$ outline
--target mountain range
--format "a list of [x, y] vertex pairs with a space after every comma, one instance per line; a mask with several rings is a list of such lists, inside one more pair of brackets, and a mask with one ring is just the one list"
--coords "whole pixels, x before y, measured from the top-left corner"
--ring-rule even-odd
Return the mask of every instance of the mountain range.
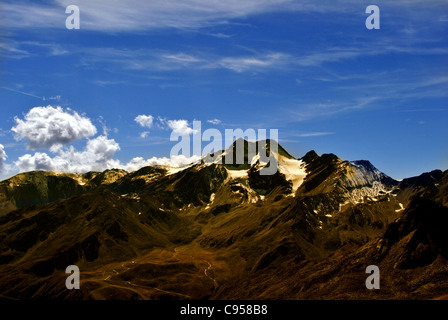
[[[312, 150], [297, 160], [281, 146], [277, 145], [278, 171], [272, 175], [260, 175], [260, 169], [267, 165], [260, 160], [259, 151], [251, 160], [247, 151], [252, 142], [244, 141], [245, 158], [242, 164], [227, 164], [226, 157], [235, 157], [237, 142], [219, 153], [219, 161], [199, 161], [183, 168], [151, 166], [132, 172], [117, 169], [79, 174], [38, 171], [21, 173], [0, 183], [0, 299], [241, 299], [444, 299], [448, 297], [448, 233], [448, 171], [437, 170], [399, 181], [395, 180], [378, 170], [368, 161], [345, 161], [332, 154], [318, 154]], [[65, 268], [76, 264], [81, 270], [80, 290], [68, 290], [65, 286]], [[381, 277], [381, 289], [369, 291], [365, 285], [368, 265], [378, 265]], [[267, 151], [275, 141], [264, 141]]]

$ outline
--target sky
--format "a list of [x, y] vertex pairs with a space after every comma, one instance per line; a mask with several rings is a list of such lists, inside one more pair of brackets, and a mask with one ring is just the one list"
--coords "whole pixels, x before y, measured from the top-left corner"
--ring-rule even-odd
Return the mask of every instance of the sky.
[[[198, 157], [170, 156], [177, 141], [169, 141], [172, 133], [190, 136], [199, 132], [193, 128], [193, 121], [201, 121], [201, 132], [212, 127], [224, 134], [226, 129], [277, 129], [280, 144], [298, 159], [312, 149], [319, 154], [333, 153], [344, 160], [367, 160], [392, 178], [401, 179], [437, 169], [448, 170], [448, 0], [345, 1], [255, 0], [152, 0], [145, 1], [87, 0], [2, 1], [0, 5], [0, 180], [21, 172], [38, 169], [77, 172], [120, 168], [131, 171], [146, 165], [184, 165]], [[377, 5], [380, 11], [379, 29], [367, 29], [368, 5]], [[79, 7], [79, 29], [67, 29], [66, 22], [73, 12], [65, 10], [70, 4]]]

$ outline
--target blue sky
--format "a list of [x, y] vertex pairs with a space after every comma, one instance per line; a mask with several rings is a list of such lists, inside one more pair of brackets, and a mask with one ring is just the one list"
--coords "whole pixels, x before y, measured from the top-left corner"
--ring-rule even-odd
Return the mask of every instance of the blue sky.
[[[298, 158], [313, 148], [319, 153], [333, 153], [345, 160], [368, 159], [379, 169], [394, 178], [400, 179], [436, 169], [448, 170], [448, 1], [378, 1], [202, 0], [96, 1], [53, 0], [48, 1], [1, 1], [0, 13], [0, 179], [21, 171], [44, 169], [83, 171], [120, 167], [130, 170], [142, 165], [178, 163], [189, 159], [170, 159], [170, 150], [176, 143], [169, 140], [172, 130], [190, 133], [193, 120], [202, 120], [202, 129], [215, 128], [224, 133], [225, 129], [279, 129], [279, 142]], [[372, 4], [380, 7], [380, 30], [369, 30], [365, 27], [366, 7]], [[68, 30], [65, 25], [67, 5], [77, 5], [80, 10], [80, 30]]]

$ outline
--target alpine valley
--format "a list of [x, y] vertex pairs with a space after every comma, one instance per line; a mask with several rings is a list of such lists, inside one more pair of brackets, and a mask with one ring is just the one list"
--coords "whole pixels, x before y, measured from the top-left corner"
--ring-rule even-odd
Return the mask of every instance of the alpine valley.
[[[117, 169], [82, 174], [36, 171], [19, 174], [0, 183], [0, 299], [28, 300], [33, 299], [192, 299], [282, 299], [448, 299], [448, 171], [435, 170], [416, 177], [396, 181], [378, 170], [368, 161], [345, 161], [332, 154], [318, 154], [312, 150], [298, 160], [278, 144], [278, 171], [273, 175], [259, 175], [261, 168], [268, 165], [247, 153], [250, 142], [244, 141], [245, 163], [238, 165], [201, 161], [183, 168], [145, 167], [132, 173]], [[368, 290], [365, 285], [368, 265], [379, 266], [381, 281], [381, 290]], [[80, 270], [80, 290], [68, 290], [65, 285], [68, 265], [77, 265]], [[236, 143], [218, 154], [221, 160], [235, 155]], [[267, 151], [275, 141], [264, 141]]]

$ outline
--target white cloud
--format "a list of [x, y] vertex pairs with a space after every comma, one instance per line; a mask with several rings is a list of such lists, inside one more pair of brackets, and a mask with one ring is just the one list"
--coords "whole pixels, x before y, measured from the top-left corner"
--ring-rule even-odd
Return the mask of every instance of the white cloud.
[[37, 152], [34, 155], [26, 154], [20, 157], [15, 163], [20, 172], [35, 170], [48, 170], [68, 172], [78, 172], [101, 171], [115, 167], [120, 163], [113, 159], [116, 151], [120, 150], [119, 144], [113, 139], [109, 139], [105, 136], [100, 136], [94, 139], [88, 140], [84, 151], [78, 151], [72, 146], [65, 148], [61, 148], [52, 151], [57, 152], [57, 156], [51, 157], [47, 153]]
[[34, 155], [26, 154], [20, 157], [15, 163], [20, 172], [26, 172], [36, 170], [40, 170], [83, 173], [91, 171], [102, 171], [115, 168], [122, 169], [131, 172], [146, 166], [154, 166], [183, 167], [200, 160], [200, 156], [187, 157], [183, 155], [178, 155], [170, 157], [154, 157], [147, 159], [140, 157], [135, 157], [127, 163], [121, 163], [119, 160], [113, 159], [115, 152], [120, 149], [118, 144], [112, 139], [108, 139], [104, 135], [95, 139], [89, 140], [84, 151], [77, 151], [72, 147], [60, 150], [57, 156], [52, 157], [45, 153], [37, 152]]
[[[37, 152], [32, 155], [26, 154], [20, 157], [14, 163], [17, 169], [21, 172], [40, 170], [83, 173], [91, 171], [102, 171], [115, 168], [122, 169], [129, 171], [135, 171], [146, 166], [154, 166], [183, 167], [199, 160], [200, 156], [187, 157], [183, 155], [178, 155], [170, 157], [154, 157], [147, 159], [140, 157], [134, 158], [127, 163], [122, 163], [120, 160], [114, 159], [114, 155], [120, 148], [118, 143], [113, 139], [109, 139], [105, 136], [100, 136], [96, 138], [88, 140], [84, 151], [77, 151], [73, 146], [67, 147], [53, 148], [53, 152], [58, 153], [53, 157], [43, 152]], [[0, 156], [3, 147], [0, 144]]]
[[195, 131], [197, 130], [193, 130], [190, 126], [187, 120], [168, 120], [167, 123], [168, 127], [173, 130], [174, 133], [177, 133], [183, 135], [189, 135], [197, 132]]
[[116, 151], [120, 150], [119, 144], [113, 139], [108, 139], [107, 136], [100, 136], [92, 140], [88, 140], [86, 149], [83, 153], [89, 156], [88, 158], [93, 160], [97, 163], [103, 163], [107, 161], [112, 159]]
[[139, 115], [133, 120], [135, 121], [141, 126], [145, 128], [152, 128], [153, 124], [153, 120], [154, 120], [153, 116], [149, 115]]
[[169, 158], [167, 157], [160, 157], [162, 158], [153, 157], [149, 159], [145, 159], [141, 157], [137, 157], [132, 159], [132, 160], [125, 164], [120, 165], [121, 168], [127, 171], [135, 171], [143, 167], [148, 166], [156, 166], [179, 167], [183, 167], [193, 163], [200, 160], [200, 156], [185, 157], [183, 154], [179, 155], [173, 156]]
[[145, 131], [140, 133], [140, 138], [144, 139], [145, 138], [148, 136], [150, 132], [149, 131]]
[[212, 124], [216, 125], [221, 123], [221, 120], [214, 118], [216, 119], [208, 120], [207, 121], [207, 122]]
[[14, 164], [18, 167], [20, 172], [23, 172], [35, 170], [56, 170], [55, 168], [56, 166], [53, 159], [45, 153], [37, 152], [34, 155], [26, 154], [20, 157]]
[[55, 145], [65, 145], [81, 138], [93, 136], [97, 133], [97, 129], [88, 118], [81, 116], [77, 112], [69, 110], [65, 111], [59, 106], [55, 107], [50, 105], [46, 107], [34, 107], [24, 116], [24, 120], [15, 117], [16, 126], [11, 129], [16, 135], [16, 140], [27, 140], [27, 145], [29, 149], [50, 148]]
[[2, 173], [4, 166], [4, 162], [6, 161], [7, 157], [5, 150], [4, 152], [4, 147], [1, 143], [0, 146], [0, 173]]
[[[40, 170], [81, 173], [91, 171], [103, 171], [107, 169], [118, 168], [133, 172], [145, 166], [157, 166], [182, 167], [199, 160], [199, 156], [186, 157], [182, 155], [173, 156], [169, 158], [165, 157], [158, 158], [154, 157], [147, 159], [137, 157], [126, 163], [114, 158], [116, 152], [120, 150], [119, 144], [113, 139], [107, 137], [107, 131], [102, 116], [99, 121], [103, 126], [103, 135], [87, 140], [85, 148], [78, 151], [73, 145], [66, 146], [71, 142], [82, 137], [87, 137], [96, 133], [96, 129], [88, 119], [71, 110], [65, 111], [60, 107], [46, 106], [48, 107], [35, 107], [26, 114], [23, 120], [16, 118], [16, 126], [11, 129], [17, 134], [17, 139], [26, 139], [30, 148], [48, 148], [49, 152], [37, 152], [20, 156], [14, 163], [15, 168], [20, 172]], [[150, 115], [139, 115], [134, 120], [141, 126], [145, 128], [152, 128], [154, 124], [163, 129], [170, 128], [174, 132], [184, 135], [195, 133], [187, 120], [170, 120], [160, 117], [155, 118]], [[3, 149], [3, 145], [0, 145], [0, 169], [7, 167], [3, 165], [6, 158], [6, 154]], [[150, 131], [143, 131], [140, 136], [145, 139]], [[213, 119], [212, 122], [219, 123], [219, 119]]]
[[[154, 117], [150, 115], [139, 115], [133, 120], [136, 121], [141, 127], [146, 128], [152, 128], [154, 123]], [[144, 131], [140, 133], [140, 137], [144, 139], [145, 138], [149, 135], [150, 132], [148, 131]]]

